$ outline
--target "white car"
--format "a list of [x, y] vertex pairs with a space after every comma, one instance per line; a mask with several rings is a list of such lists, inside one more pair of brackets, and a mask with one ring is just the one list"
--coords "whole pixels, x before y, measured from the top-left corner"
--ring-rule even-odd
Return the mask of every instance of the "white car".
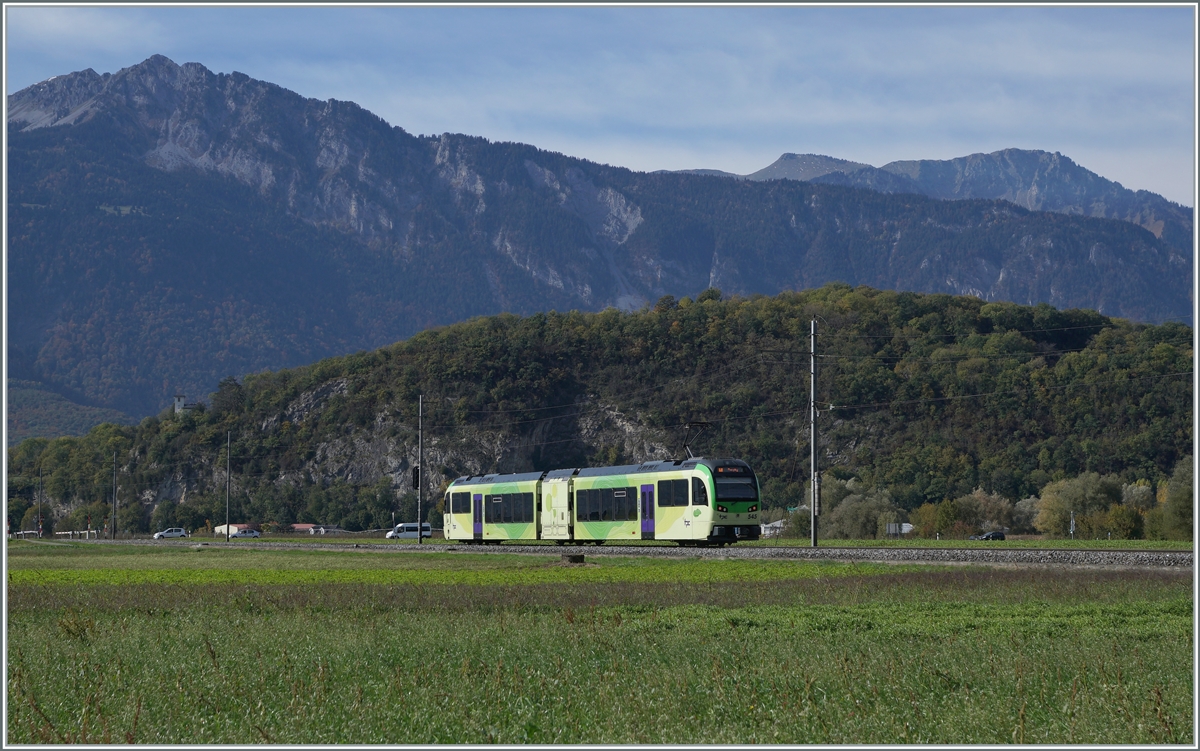
[[256, 530], [250, 529], [239, 529], [231, 534], [229, 538], [257, 538], [261, 537], [260, 533]]
[[169, 528], [153, 534], [153, 539], [157, 540], [162, 539], [187, 537], [188, 535], [184, 529], [180, 528]]
[[[417, 539], [418, 531], [418, 525], [415, 523], [403, 523], [397, 525], [384, 536], [388, 539]], [[420, 526], [420, 534], [422, 538], [430, 538], [432, 534], [430, 523], [422, 523]]]

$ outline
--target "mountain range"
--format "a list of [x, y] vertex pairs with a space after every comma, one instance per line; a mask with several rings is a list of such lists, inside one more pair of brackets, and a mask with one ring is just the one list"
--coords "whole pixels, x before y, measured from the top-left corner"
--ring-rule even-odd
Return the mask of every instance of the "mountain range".
[[1193, 210], [1145, 190], [1133, 191], [1083, 168], [1064, 155], [1033, 150], [1008, 149], [986, 154], [980, 153], [948, 160], [915, 160], [891, 162], [880, 167], [816, 154], [785, 154], [769, 166], [744, 176], [717, 170], [689, 170], [684, 172], [758, 181], [784, 179], [861, 187], [887, 193], [912, 193], [945, 200], [980, 198], [1005, 200], [1033, 211], [1050, 211], [1072, 215], [1124, 220], [1141, 226], [1180, 251], [1190, 254], [1193, 240]]
[[515, 144], [462, 135], [415, 136], [350, 102], [314, 100], [239, 73], [217, 74], [194, 62], [180, 66], [158, 55], [116, 73], [75, 72], [45, 81], [8, 96], [8, 375], [80, 404], [138, 417], [163, 410], [174, 394], [207, 395], [223, 377], [304, 365], [329, 356], [379, 347], [432, 327], [492, 313], [639, 308], [664, 296], [693, 296], [712, 286], [742, 297], [815, 287], [831, 282], [1093, 310], [1146, 323], [1191, 316], [1192, 211], [1140, 190], [1134, 194], [1056, 154], [1012, 150], [942, 162], [893, 163], [880, 169], [825, 157], [788, 155], [745, 180], [718, 174], [641, 173]]

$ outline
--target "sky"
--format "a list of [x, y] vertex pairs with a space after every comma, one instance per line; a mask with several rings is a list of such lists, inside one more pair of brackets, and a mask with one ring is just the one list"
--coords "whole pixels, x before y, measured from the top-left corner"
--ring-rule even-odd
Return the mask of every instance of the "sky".
[[590, 160], [644, 171], [707, 168], [748, 175], [786, 153], [817, 153], [880, 166], [894, 160], [950, 158], [1013, 147], [1057, 152], [1127, 188], [1149, 190], [1194, 207], [1196, 152], [1196, 23], [1194, 6], [624, 6], [492, 7], [434, 6], [42, 6], [5, 4], [6, 93], [72, 71], [115, 72], [159, 53], [180, 64], [197, 61], [216, 73], [240, 72], [314, 98], [352, 101], [413, 134], [465, 133], [498, 141], [516, 141]]

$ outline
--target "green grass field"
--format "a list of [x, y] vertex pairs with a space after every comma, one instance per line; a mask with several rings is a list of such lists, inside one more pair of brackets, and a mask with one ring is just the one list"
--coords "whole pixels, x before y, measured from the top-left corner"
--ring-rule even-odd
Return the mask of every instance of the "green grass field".
[[797, 562], [591, 557], [585, 566], [564, 566], [557, 550], [545, 556], [458, 553], [388, 555], [348, 551], [226, 549], [19, 542], [8, 545], [8, 742], [219, 743], [1193, 743], [1192, 572], [1032, 569]]

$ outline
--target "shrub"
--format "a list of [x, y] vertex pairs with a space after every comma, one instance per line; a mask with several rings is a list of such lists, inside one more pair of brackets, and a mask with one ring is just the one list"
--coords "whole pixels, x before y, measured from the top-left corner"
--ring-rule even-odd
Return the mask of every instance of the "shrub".
[[1012, 531], [1016, 533], [1030, 533], [1035, 531], [1034, 521], [1037, 515], [1040, 499], [1035, 496], [1031, 496], [1016, 503], [1013, 510], [1012, 523]]
[[1166, 498], [1163, 509], [1164, 521], [1164, 532], [1167, 539], [1193, 539], [1194, 510], [1193, 468], [1191, 456], [1186, 456], [1176, 464], [1172, 477], [1167, 484]]
[[936, 508], [935, 525], [935, 531], [938, 533], [946, 533], [955, 523], [959, 521], [959, 506], [956, 500], [948, 499], [937, 504]]
[[938, 531], [936, 526], [937, 516], [937, 506], [930, 503], [925, 503], [911, 513], [910, 520], [914, 527], [913, 532], [915, 536], [927, 538], [933, 538]]
[[153, 531], [157, 531], [168, 528], [178, 526], [176, 523], [176, 512], [178, 507], [178, 503], [172, 499], [166, 499], [155, 505], [154, 509], [151, 515], [151, 527]]
[[822, 536], [833, 538], [860, 539], [875, 538], [880, 528], [880, 517], [888, 513], [890, 519], [899, 519], [900, 509], [893, 504], [889, 493], [885, 490], [872, 490], [846, 496], [831, 513], [823, 515], [828, 520]]
[[29, 507], [23, 516], [20, 525], [20, 529], [26, 531], [34, 531], [39, 529], [39, 514], [41, 521], [41, 526], [44, 535], [48, 536], [52, 535], [54, 528], [54, 518], [50, 505], [43, 503], [38, 503]]
[[[788, 515], [782, 534], [786, 538], [793, 538], [797, 539], [810, 537], [811, 533], [811, 521], [809, 508], [800, 508], [795, 512]], [[818, 521], [818, 529], [820, 529], [820, 524]]]
[[955, 539], [965, 539], [977, 533], [978, 529], [972, 525], [962, 520], [956, 520], [946, 529], [940, 532], [940, 536], [944, 538]]
[[1146, 479], [1140, 479], [1133, 484], [1123, 486], [1122, 493], [1122, 504], [1143, 511], [1147, 511], [1156, 505], [1156, 501], [1154, 489]]
[[1007, 529], [1011, 528], [1013, 517], [1013, 503], [999, 494], [987, 493], [978, 488], [972, 493], [955, 499], [957, 510], [957, 519], [984, 530]]
[[96, 530], [101, 529], [105, 526], [106, 520], [110, 517], [112, 509], [108, 503], [98, 501], [78, 507], [60, 521], [56, 526], [59, 531], [80, 531], [90, 529]]
[[1108, 530], [1114, 539], [1142, 539], [1144, 523], [1142, 514], [1132, 506], [1122, 504], [1112, 506], [1108, 513]]
[[1043, 490], [1034, 524], [1041, 532], [1062, 536], [1069, 534], [1071, 513], [1075, 513], [1077, 526], [1081, 523], [1080, 517], [1096, 511], [1104, 511], [1113, 504], [1120, 503], [1122, 496], [1122, 483], [1114, 476], [1102, 477], [1096, 473], [1086, 473], [1073, 479], [1062, 480], [1048, 484]]

